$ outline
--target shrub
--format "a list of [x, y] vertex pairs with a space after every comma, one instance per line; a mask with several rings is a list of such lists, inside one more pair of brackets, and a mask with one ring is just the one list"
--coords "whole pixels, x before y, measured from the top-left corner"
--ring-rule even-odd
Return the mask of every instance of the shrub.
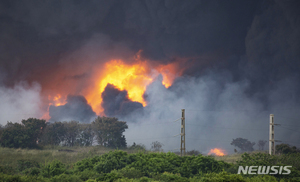
[[189, 155], [197, 155], [202, 154], [197, 150], [190, 150], [192, 151], [187, 151], [186, 154]]
[[133, 178], [140, 178], [144, 176], [144, 174], [139, 170], [132, 167], [131, 168], [127, 166], [117, 171], [122, 177], [125, 177], [130, 179]]
[[165, 173], [155, 175], [152, 177], [156, 180], [161, 181], [167, 181], [182, 182], [187, 182], [190, 181], [186, 178], [180, 176], [182, 175], [178, 174], [174, 174], [166, 172], [163, 172]]
[[52, 161], [50, 164], [49, 164], [45, 166], [42, 172], [42, 175], [45, 177], [51, 177], [62, 174], [63, 173], [66, 171], [65, 165], [61, 162], [57, 160]]
[[128, 156], [126, 152], [122, 151], [117, 151], [113, 152], [110, 152], [101, 156], [100, 161], [95, 164], [94, 168], [98, 173], [108, 173], [113, 170], [116, 169], [120, 169], [126, 166], [128, 162]]
[[55, 176], [49, 180], [52, 182], [82, 182], [82, 181], [78, 176], [74, 175], [72, 175], [62, 174], [58, 176]]
[[24, 159], [26, 160], [18, 160], [17, 163], [17, 169], [20, 171], [22, 171], [26, 169], [35, 167], [36, 168], [40, 168], [40, 166], [38, 162], [32, 160], [28, 160]]
[[14, 174], [16, 172], [12, 167], [8, 166], [0, 166], [0, 173], [7, 174]]

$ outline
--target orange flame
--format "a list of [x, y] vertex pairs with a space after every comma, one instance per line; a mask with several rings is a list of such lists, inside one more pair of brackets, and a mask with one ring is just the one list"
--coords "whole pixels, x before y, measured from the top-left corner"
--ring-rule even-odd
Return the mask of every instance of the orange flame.
[[66, 100], [59, 94], [57, 94], [54, 96], [48, 95], [48, 101], [49, 103], [47, 108], [47, 112], [45, 112], [41, 118], [42, 119], [48, 120], [50, 119], [49, 112], [49, 108], [51, 105], [58, 106], [64, 105], [66, 104]]
[[88, 101], [91, 105], [93, 109], [99, 112], [99, 105], [102, 101], [101, 95], [108, 83], [112, 84], [121, 90], [127, 90], [129, 98], [133, 101], [136, 101], [142, 103], [144, 107], [146, 104], [142, 96], [145, 90], [147, 85], [151, 83], [153, 79], [150, 75], [150, 71], [147, 66], [145, 62], [139, 62], [135, 64], [131, 65], [127, 65], [121, 60], [113, 60], [106, 63], [104, 67], [104, 72], [97, 82], [98, 84], [96, 90], [92, 90], [92, 93], [86, 96]]
[[166, 87], [169, 87], [177, 76], [182, 73], [172, 74], [177, 71], [175, 65], [171, 64], [159, 66], [156, 68], [152, 68], [147, 62], [138, 60], [133, 64], [127, 64], [120, 60], [111, 60], [104, 65], [104, 71], [96, 82], [98, 83], [97, 88], [92, 90], [89, 94], [86, 95], [86, 98], [91, 105], [94, 111], [102, 114], [103, 110], [100, 104], [102, 101], [101, 95], [108, 83], [115, 86], [121, 90], [126, 90], [128, 93], [128, 97], [133, 101], [139, 102], [146, 106], [146, 101], [142, 98], [147, 86], [151, 83], [158, 74], [162, 74], [163, 78], [162, 84]]
[[211, 149], [209, 153], [208, 154], [208, 155], [212, 155], [213, 154], [217, 156], [222, 156], [226, 155], [226, 154], [225, 150], [218, 148], [213, 148], [215, 149]]
[[165, 65], [160, 65], [155, 69], [163, 76], [163, 80], [162, 83], [166, 88], [170, 87], [175, 79], [176, 78], [179, 76], [181, 76], [184, 70], [183, 68], [180, 68], [179, 62], [174, 62], [176, 63], [172, 63]]
[[[122, 60], [111, 60], [107, 62], [102, 66], [96, 67], [97, 72], [90, 77], [89, 83], [88, 87], [85, 88], [74, 93], [71, 93], [73, 88], [68, 88], [69, 91], [65, 90], [59, 94], [53, 95], [52, 94], [48, 96], [49, 105], [48, 110], [50, 105], [59, 106], [63, 105], [66, 103], [65, 99], [67, 94], [78, 94], [83, 95], [91, 106], [94, 111], [99, 115], [104, 115], [104, 110], [101, 105], [102, 101], [102, 94], [107, 84], [112, 84], [120, 90], [126, 90], [128, 94], [129, 100], [139, 102], [144, 106], [148, 105], [147, 104], [143, 97], [145, 91], [147, 86], [160, 74], [162, 75], [162, 84], [167, 88], [171, 86], [173, 82], [177, 77], [181, 76], [185, 68], [181, 65], [187, 60], [179, 59], [168, 64], [160, 64], [156, 62], [145, 60], [141, 58], [141, 50], [134, 56], [132, 63], [128, 63]], [[44, 118], [49, 118], [49, 115], [45, 115]]]
[[52, 105], [56, 106], [60, 106], [66, 104], [66, 100], [59, 94], [55, 95], [57, 96], [53, 96], [49, 95], [48, 98], [49, 102], [50, 100], [49, 106]]

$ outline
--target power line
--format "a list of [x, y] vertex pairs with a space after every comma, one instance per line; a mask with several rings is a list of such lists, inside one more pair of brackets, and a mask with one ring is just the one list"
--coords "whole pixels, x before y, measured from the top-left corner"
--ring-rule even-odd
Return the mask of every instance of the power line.
[[278, 123], [281, 125], [292, 127], [300, 128], [300, 126], [290, 125], [282, 124]]
[[300, 133], [299, 131], [288, 128], [281, 126], [279, 126], [279, 127], [292, 131], [299, 133]]

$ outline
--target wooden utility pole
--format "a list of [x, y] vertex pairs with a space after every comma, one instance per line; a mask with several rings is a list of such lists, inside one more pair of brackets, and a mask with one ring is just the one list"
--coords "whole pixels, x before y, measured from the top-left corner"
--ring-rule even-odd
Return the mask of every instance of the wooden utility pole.
[[272, 114], [270, 114], [270, 124], [269, 139], [269, 153], [270, 155], [274, 155], [275, 153], [275, 146], [274, 131], [274, 115]]
[[181, 125], [181, 134], [180, 132], [181, 138], [180, 136], [181, 140], [181, 147], [180, 145], [181, 157], [183, 153], [184, 157], [185, 155], [185, 109], [182, 109]]
[[277, 125], [281, 125], [279, 124], [275, 124], [274, 121], [274, 115], [272, 114], [270, 114], [270, 124], [269, 139], [269, 154], [271, 155], [275, 155], [275, 142], [282, 142], [279, 140], [275, 140], [274, 133], [274, 126]]

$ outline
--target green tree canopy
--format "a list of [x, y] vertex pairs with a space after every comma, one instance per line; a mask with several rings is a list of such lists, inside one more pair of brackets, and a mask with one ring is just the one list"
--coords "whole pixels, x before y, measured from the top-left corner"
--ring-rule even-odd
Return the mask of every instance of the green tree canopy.
[[247, 139], [241, 138], [235, 138], [237, 139], [233, 139], [233, 142], [232, 140], [231, 145], [233, 145], [241, 149], [242, 152], [248, 151], [252, 151], [254, 150], [253, 147], [255, 144], [255, 142], [251, 142]]
[[97, 117], [92, 123], [93, 128], [99, 145], [116, 148], [119, 147], [126, 147], [126, 141], [125, 137], [123, 133], [128, 127], [128, 126], [125, 121], [120, 121], [119, 122], [117, 118], [103, 117]]
[[7, 122], [5, 126], [2, 131], [0, 142], [1, 146], [5, 147], [16, 148], [33, 148], [37, 147], [37, 142], [39, 141], [43, 131], [46, 125], [46, 121], [34, 118], [30, 118], [26, 120], [22, 120], [22, 124], [18, 123]]
[[295, 147], [297, 146], [291, 146], [287, 144], [282, 143], [283, 144], [276, 145], [275, 147], [276, 149], [276, 153], [283, 154], [297, 153], [300, 152], [300, 150]]
[[45, 145], [58, 145], [62, 142], [64, 141], [65, 130], [64, 123], [62, 122], [58, 122], [50, 123], [48, 122], [43, 134], [41, 141], [42, 144]]

